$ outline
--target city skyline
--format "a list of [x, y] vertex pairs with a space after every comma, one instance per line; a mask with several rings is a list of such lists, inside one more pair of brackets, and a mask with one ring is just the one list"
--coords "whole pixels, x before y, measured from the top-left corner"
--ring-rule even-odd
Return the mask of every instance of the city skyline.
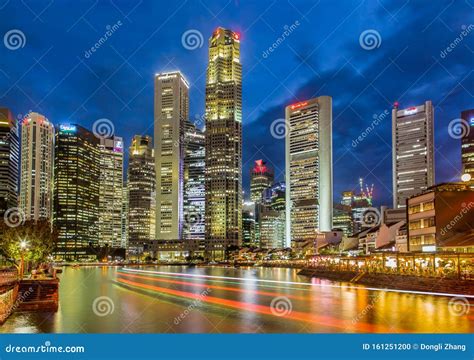
[[[33, 110], [42, 113], [55, 124], [66, 121], [80, 124], [90, 129], [95, 120], [105, 117], [113, 120], [116, 135], [123, 136], [127, 148], [134, 134], [152, 134], [152, 83], [154, 72], [180, 69], [190, 82], [191, 121], [204, 113], [204, 75], [207, 58], [206, 41], [214, 29], [220, 25], [235, 29], [242, 38], [243, 92], [252, 96], [243, 96], [243, 167], [244, 189], [249, 190], [249, 175], [247, 169], [254, 160], [261, 158], [269, 159], [275, 171], [275, 181], [283, 180], [284, 162], [284, 143], [269, 134], [272, 121], [283, 117], [285, 106], [314, 94], [331, 96], [334, 100], [334, 202], [343, 191], [357, 188], [357, 178], [362, 177], [375, 184], [374, 204], [391, 204], [391, 162], [384, 152], [370, 153], [374, 145], [385, 149], [390, 140], [391, 127], [389, 120], [381, 122], [370, 136], [356, 146], [350, 145], [371, 122], [374, 115], [389, 111], [394, 101], [399, 101], [402, 109], [431, 99], [435, 108], [435, 131], [436, 183], [459, 179], [461, 169], [459, 140], [448, 136], [448, 122], [459, 117], [462, 110], [472, 108], [470, 95], [464, 89], [472, 74], [467, 67], [469, 56], [463, 45], [471, 46], [472, 40], [468, 35], [454, 51], [443, 55], [441, 44], [448, 46], [463, 31], [461, 20], [453, 20], [463, 11], [462, 6], [447, 9], [442, 16], [454, 27], [447, 31], [439, 31], [445, 26], [439, 21], [431, 22], [433, 12], [443, 10], [441, 5], [416, 10], [426, 15], [426, 21], [411, 14], [413, 3], [404, 7], [388, 2], [386, 8], [392, 15], [369, 4], [348, 6], [338, 14], [338, 24], [348, 18], [343, 29], [323, 24], [318, 28], [316, 44], [325, 43], [316, 52], [328, 53], [346, 43], [348, 51], [338, 61], [318, 62], [310, 54], [316, 46], [303, 43], [301, 35], [310, 28], [315, 9], [307, 9], [309, 19], [302, 18], [304, 7], [285, 15], [279, 10], [272, 31], [261, 20], [249, 28], [252, 23], [243, 16], [240, 24], [226, 18], [225, 14], [206, 23], [199, 22], [192, 26], [179, 23], [165, 30], [168, 39], [159, 50], [150, 51], [147, 45], [163, 39], [164, 34], [152, 36], [148, 42], [127, 50], [120, 46], [132, 35], [124, 29], [149, 16], [145, 10], [155, 11], [138, 7], [126, 18], [116, 9], [95, 19], [95, 31], [84, 23], [85, 35], [70, 43], [72, 56], [61, 66], [45, 72], [41, 64], [47, 59], [54, 63], [55, 42], [60, 40], [46, 27], [46, 39], [34, 39], [30, 26], [19, 18], [15, 26], [23, 30], [29, 45], [14, 52], [3, 48], [9, 76], [16, 78], [17, 71], [26, 71], [32, 65], [24, 80], [12, 88], [6, 77], [0, 80], [6, 90], [3, 101], [16, 115]], [[381, 37], [380, 45], [370, 51], [360, 47], [358, 35], [367, 29], [377, 30]], [[404, 32], [425, 30], [426, 38], [420, 47], [420, 40], [397, 36], [402, 30], [390, 30], [383, 24], [384, 20], [392, 24], [404, 24]], [[204, 37], [201, 46], [191, 50], [183, 47], [181, 35], [194, 28]], [[101, 37], [106, 25], [112, 26], [120, 21], [112, 35], [96, 52], [88, 57], [83, 53]], [[282, 45], [265, 54], [266, 45], [271, 46], [285, 30], [285, 24], [293, 29]], [[65, 19], [58, 19], [57, 27], [64, 27], [68, 35], [76, 39], [80, 25], [72, 21], [66, 28]], [[37, 88], [36, 82], [25, 83], [33, 75], [48, 85], [43, 89]], [[152, 33], [146, 27], [136, 32], [145, 42]], [[104, 86], [96, 82], [94, 73], [112, 81]], [[102, 66], [105, 57], [117, 66], [109, 71]], [[369, 20], [359, 21], [356, 14], [370, 10]], [[41, 14], [43, 18], [53, 17], [58, 9], [54, 7]], [[193, 5], [173, 10], [185, 12], [196, 10]], [[371, 87], [370, 72], [381, 76]], [[347, 27], [353, 29], [357, 36], [345, 37]], [[284, 82], [285, 78], [296, 66], [298, 71]], [[12, 63], [19, 51], [26, 56]], [[125, 78], [129, 81], [127, 91], [121, 84]], [[210, 8], [217, 13], [218, 5], [210, 3]], [[263, 91], [253, 90], [258, 81]], [[206, 8], [199, 8], [197, 14], [207, 13]], [[289, 55], [291, 61], [287, 64], [281, 61]], [[129, 65], [124, 63], [119, 54], [128, 59]], [[271, 4], [260, 4], [263, 11]], [[240, 8], [232, 3], [228, 10]], [[268, 17], [276, 10], [269, 7]], [[133, 9], [121, 9], [125, 15]], [[29, 100], [19, 89], [29, 94]], [[353, 85], [345, 86], [351, 78]], [[142, 57], [134, 56], [135, 49]], [[81, 80], [81, 73], [88, 81]], [[84, 102], [84, 109], [78, 108]]]

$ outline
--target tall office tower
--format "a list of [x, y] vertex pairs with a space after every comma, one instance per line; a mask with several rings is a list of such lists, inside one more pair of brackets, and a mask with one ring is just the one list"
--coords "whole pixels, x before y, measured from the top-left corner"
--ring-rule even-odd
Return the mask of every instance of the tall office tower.
[[189, 84], [180, 72], [159, 73], [155, 77], [155, 109], [154, 130], [156, 177], [156, 240], [176, 240], [182, 238], [183, 220], [184, 164], [184, 134], [185, 122], [188, 118], [189, 110]]
[[278, 182], [274, 184], [273, 184], [271, 188], [269, 189], [271, 192], [271, 209], [273, 210], [285, 212], [286, 204], [286, 186], [285, 182]]
[[242, 209], [242, 246], [248, 246], [257, 247], [260, 245], [256, 241], [256, 232], [255, 234], [256, 228], [256, 204], [251, 201], [244, 201]]
[[21, 178], [20, 183], [20, 208], [23, 212], [26, 220], [31, 220], [50, 219], [52, 208], [52, 185], [53, 171], [54, 149], [54, 128], [47, 118], [38, 113], [31, 112], [23, 119], [21, 129], [21, 167], [20, 174]]
[[352, 214], [352, 210], [351, 206], [340, 204], [335, 204], [333, 212], [333, 226], [334, 230], [342, 230], [345, 237], [351, 236], [354, 232], [354, 224]]
[[251, 169], [250, 174], [250, 183], [251, 201], [258, 203], [262, 202], [263, 193], [266, 189], [270, 188], [273, 183], [274, 175], [272, 169], [266, 165], [266, 161], [265, 163], [262, 159], [256, 160], [254, 165]]
[[287, 225], [286, 230], [287, 235], [286, 246], [290, 246], [297, 250], [301, 250], [309, 241], [313, 241], [318, 232], [332, 231], [333, 193], [332, 166], [332, 98], [326, 95], [316, 98], [294, 104], [286, 107], [286, 122], [287, 126], [286, 143], [286, 221]]
[[342, 194], [341, 204], [347, 206], [351, 207], [352, 205], [353, 200], [354, 196], [354, 192], [352, 191], [344, 191]]
[[406, 200], [433, 185], [435, 180], [434, 157], [434, 132], [433, 128], [434, 120], [434, 111], [431, 101], [427, 101], [422, 105], [399, 110], [399, 104], [395, 103], [392, 112], [392, 155], [393, 177], [393, 208], [406, 208]]
[[116, 248], [120, 248], [122, 241], [122, 206], [123, 184], [123, 142], [121, 137], [114, 136], [107, 138], [101, 137], [99, 146], [100, 150], [100, 176], [99, 219], [99, 245], [103, 246], [106, 245]]
[[461, 140], [461, 146], [462, 166], [463, 168], [462, 173], [463, 175], [468, 174], [470, 175], [470, 183], [474, 184], [474, 109], [462, 111], [461, 118], [465, 121], [466, 129], [468, 129], [464, 131], [464, 135]]
[[183, 202], [184, 214], [184, 218], [183, 239], [198, 239], [204, 241], [205, 233], [205, 134], [189, 121], [186, 119], [184, 139], [185, 145], [184, 170], [184, 198]]
[[238, 34], [230, 30], [218, 28], [212, 35], [209, 41], [209, 61], [207, 70], [206, 91], [206, 228], [207, 255], [214, 258], [223, 257], [227, 246], [234, 245], [240, 245], [242, 241], [242, 67], [240, 61], [240, 43]]
[[5, 108], [0, 108], [0, 217], [9, 209], [18, 207], [18, 177], [19, 155], [18, 130], [16, 120], [12, 115], [9, 109]]
[[90, 245], [98, 246], [99, 193], [100, 155], [99, 140], [93, 133], [78, 125], [70, 124], [60, 124], [56, 131], [55, 142], [53, 208], [53, 223], [58, 232], [58, 241], [55, 255], [62, 260], [86, 260], [91, 252]]
[[121, 248], [126, 249], [128, 248], [129, 225], [129, 198], [128, 185], [124, 182], [122, 194], [122, 216], [121, 227], [122, 231]]
[[144, 245], [151, 240], [155, 239], [155, 207], [156, 201], [155, 186], [156, 182], [155, 169], [155, 159], [152, 138], [148, 136], [135, 135], [129, 148], [128, 181], [128, 247], [132, 253], [140, 253], [143, 249]]

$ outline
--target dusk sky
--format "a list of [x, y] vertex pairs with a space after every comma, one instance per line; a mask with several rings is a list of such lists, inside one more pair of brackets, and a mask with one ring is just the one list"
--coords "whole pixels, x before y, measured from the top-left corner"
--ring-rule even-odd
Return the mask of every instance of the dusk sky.
[[[15, 116], [33, 111], [42, 113], [54, 123], [78, 123], [90, 129], [97, 119], [106, 118], [113, 122], [116, 136], [123, 136], [127, 149], [134, 134], [153, 134], [153, 109], [154, 73], [180, 69], [190, 83], [190, 120], [203, 117], [208, 40], [218, 25], [240, 33], [243, 71], [243, 165], [244, 189], [249, 187], [249, 172], [254, 160], [263, 158], [275, 169], [276, 180], [283, 180], [285, 164], [284, 140], [271, 137], [271, 123], [283, 117], [285, 105], [322, 95], [333, 96], [333, 138], [334, 200], [338, 201], [342, 190], [357, 189], [359, 176], [375, 186], [375, 205], [391, 204], [392, 183], [391, 158], [391, 107], [396, 100], [402, 109], [432, 100], [435, 110], [435, 144], [436, 182], [458, 181], [460, 176], [460, 140], [449, 135], [448, 124], [459, 117], [462, 110], [474, 108], [474, 2], [470, 1], [272, 1], [71, 1], [67, 2], [41, 1], [27, 2], [0, 0], [0, 33], [4, 41], [0, 45], [0, 105], [10, 108]], [[390, 112], [361, 143], [353, 145], [353, 141], [371, 124], [375, 117], [386, 111]], [[183, 34], [191, 30], [204, 38], [194, 50], [182, 44]], [[361, 47], [360, 34], [367, 30], [380, 34], [373, 49]], [[6, 44], [7, 32], [18, 29], [24, 36], [20, 48]], [[93, 54], [85, 55], [115, 23], [116, 30]], [[271, 53], [264, 54], [291, 25], [293, 30]], [[452, 43], [450, 52], [441, 54]]]

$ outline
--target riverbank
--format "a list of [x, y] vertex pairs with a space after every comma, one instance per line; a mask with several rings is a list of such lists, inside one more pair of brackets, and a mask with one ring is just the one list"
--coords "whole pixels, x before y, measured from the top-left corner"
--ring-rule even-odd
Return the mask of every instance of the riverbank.
[[474, 281], [470, 280], [462, 280], [446, 278], [425, 277], [421, 277], [409, 275], [385, 274], [375, 273], [362, 273], [351, 271], [335, 271], [312, 269], [303, 269], [297, 274], [311, 277], [322, 278], [334, 281], [341, 281], [384, 289], [389, 289], [409, 291], [418, 291], [440, 293], [466, 295], [474, 296]]

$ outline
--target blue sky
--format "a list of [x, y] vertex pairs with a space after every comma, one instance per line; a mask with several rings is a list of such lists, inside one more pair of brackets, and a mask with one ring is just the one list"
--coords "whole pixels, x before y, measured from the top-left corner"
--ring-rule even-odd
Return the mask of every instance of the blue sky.
[[[157, 72], [180, 69], [190, 82], [190, 115], [192, 120], [203, 115], [208, 38], [218, 25], [240, 32], [243, 70], [243, 164], [244, 186], [248, 188], [250, 167], [255, 159], [264, 158], [275, 170], [277, 179], [284, 179], [284, 140], [273, 138], [270, 133], [271, 122], [284, 117], [285, 105], [324, 94], [333, 97], [334, 188], [336, 201], [341, 191], [357, 188], [359, 176], [375, 184], [375, 203], [391, 205], [391, 121], [389, 115], [355, 148], [351, 143], [372, 123], [374, 116], [390, 110], [394, 101], [399, 101], [402, 108], [432, 100], [435, 107], [436, 182], [458, 180], [460, 173], [460, 141], [448, 135], [448, 123], [459, 117], [462, 110], [474, 107], [474, 27], [473, 1], [283, 1], [78, 1], [16, 1], [0, 0], [0, 30], [4, 43], [0, 43], [0, 106], [8, 106], [15, 115], [36, 111], [44, 114], [55, 124], [62, 122], [78, 123], [89, 128], [97, 119], [106, 118], [113, 122], [116, 134], [123, 137], [127, 147], [134, 134], [153, 134], [153, 75]], [[24, 36], [23, 46], [11, 51], [5, 43], [5, 35], [11, 30], [20, 30]], [[182, 35], [190, 30], [202, 35], [201, 46], [191, 50], [182, 45]], [[377, 46], [370, 50], [362, 48], [359, 37], [366, 29], [378, 34]], [[116, 30], [90, 57], [84, 55], [115, 23]], [[292, 24], [294, 29], [267, 57], [262, 55]], [[441, 52], [453, 43], [453, 49], [443, 57]]]

